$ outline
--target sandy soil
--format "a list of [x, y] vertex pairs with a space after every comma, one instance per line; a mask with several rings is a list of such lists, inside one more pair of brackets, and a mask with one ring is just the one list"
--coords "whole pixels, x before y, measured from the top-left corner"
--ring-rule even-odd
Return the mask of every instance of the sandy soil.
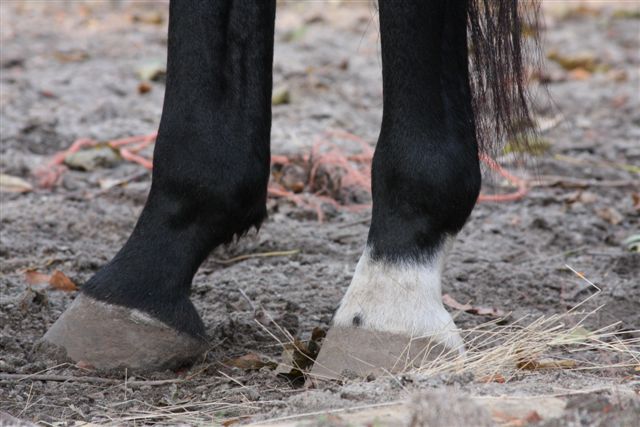
[[[217, 249], [194, 279], [193, 299], [210, 333], [211, 348], [204, 361], [187, 371], [158, 373], [144, 378], [123, 372], [103, 376], [72, 365], [45, 360], [31, 349], [76, 294], [27, 285], [24, 272], [29, 269], [50, 273], [57, 268], [80, 285], [116, 252], [131, 231], [148, 191], [151, 176], [146, 173], [125, 185], [102, 191], [100, 182], [139, 175], [143, 168], [120, 160], [109, 167], [66, 172], [57, 188], [20, 193], [2, 192], [0, 250], [0, 408], [13, 416], [45, 424], [76, 423], [244, 423], [302, 413], [399, 401], [423, 391], [406, 410], [415, 415], [401, 422], [427, 422], [454, 401], [461, 405], [460, 426], [480, 419], [470, 396], [508, 396], [528, 401], [529, 396], [553, 396], [562, 402], [560, 411], [552, 415], [545, 403], [508, 417], [503, 410], [487, 409], [487, 424], [628, 425], [640, 414], [638, 364], [616, 368], [637, 346], [624, 353], [601, 348], [574, 354], [580, 368], [609, 366], [599, 369], [535, 371], [500, 370], [506, 384], [469, 374], [413, 372], [367, 380], [350, 379], [309, 389], [276, 375], [268, 366], [256, 371], [224, 366], [219, 362], [255, 352], [264, 360], [281, 361], [283, 328], [304, 341], [315, 327], [326, 327], [347, 285], [366, 238], [369, 214], [324, 206], [325, 220], [319, 225], [315, 212], [283, 199], [269, 200], [270, 217], [258, 235], [253, 234], [228, 247]], [[444, 291], [457, 300], [508, 312], [507, 325], [519, 319], [525, 324], [541, 316], [561, 315], [593, 295], [579, 310], [587, 312], [602, 306], [582, 324], [590, 332], [617, 322], [605, 344], [640, 337], [640, 254], [631, 252], [622, 242], [639, 231], [640, 97], [640, 19], [613, 6], [598, 7], [548, 7], [545, 53], [557, 52], [561, 59], [585, 55], [587, 62], [570, 71], [549, 60], [541, 79], [555, 104], [542, 97], [537, 108], [549, 149], [533, 157], [537, 168], [516, 172], [539, 184], [523, 200], [507, 203], [480, 203], [455, 244], [445, 274]], [[1, 172], [35, 183], [33, 171], [80, 136], [104, 140], [156, 131], [160, 115], [164, 87], [161, 80], [149, 83], [146, 94], [140, 93], [139, 68], [166, 60], [166, 4], [134, 2], [1, 2], [0, 98]], [[374, 144], [381, 117], [381, 90], [377, 19], [370, 4], [285, 3], [278, 12], [274, 86], [290, 93], [290, 102], [273, 106], [273, 154], [306, 154], [324, 131], [341, 128]], [[218, 261], [243, 254], [293, 250], [297, 254], [241, 260], [227, 265]], [[459, 312], [456, 323], [464, 329], [474, 328], [492, 318]], [[309, 425], [347, 425], [340, 412], [312, 418]], [[501, 180], [489, 175], [487, 191], [508, 191]], [[517, 171], [513, 159], [506, 155], [500, 163]], [[601, 292], [567, 268], [567, 264], [593, 282]], [[579, 320], [573, 317], [563, 320], [569, 328]], [[349, 141], [333, 140], [348, 151]], [[27, 374], [55, 376], [46, 381]]]

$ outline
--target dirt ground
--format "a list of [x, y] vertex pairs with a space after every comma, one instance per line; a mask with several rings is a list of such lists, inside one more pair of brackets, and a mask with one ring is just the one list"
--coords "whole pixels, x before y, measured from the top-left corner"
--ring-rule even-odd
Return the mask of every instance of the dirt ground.
[[[319, 224], [315, 210], [280, 197], [269, 199], [269, 219], [260, 231], [212, 254], [195, 276], [192, 298], [210, 334], [210, 351], [202, 362], [188, 370], [140, 377], [125, 371], [104, 375], [42, 358], [32, 347], [76, 295], [26, 283], [25, 271], [61, 271], [78, 284], [83, 283], [118, 250], [130, 233], [150, 186], [150, 176], [141, 166], [120, 160], [87, 171], [69, 170], [54, 189], [37, 188], [33, 171], [81, 136], [101, 141], [154, 132], [159, 122], [164, 88], [162, 78], [143, 83], [140, 73], [166, 61], [166, 2], [22, 2], [3, 0], [0, 9], [0, 96], [1, 172], [31, 182], [34, 191], [1, 193], [0, 277], [0, 409], [17, 418], [46, 425], [121, 424], [236, 424], [281, 417], [280, 425], [467, 425], [633, 425], [640, 413], [640, 346], [640, 254], [623, 241], [640, 232], [640, 10], [632, 4], [547, 3], [544, 54], [553, 57], [533, 83], [549, 91], [554, 103], [542, 95], [536, 108], [546, 149], [530, 155], [536, 168], [522, 169], [509, 154], [498, 159], [502, 165], [528, 180], [532, 187], [524, 199], [503, 203], [480, 203], [454, 245], [445, 273], [443, 290], [457, 301], [510, 313], [503, 324], [527, 323], [544, 316], [562, 315], [587, 299], [578, 312], [593, 312], [576, 331], [588, 334], [615, 323], [597, 346], [572, 353], [568, 345], [563, 356], [577, 360], [572, 369], [528, 370], [505, 367], [488, 379], [477, 372], [413, 372], [306, 387], [276, 374], [269, 366], [253, 371], [220, 364], [250, 353], [277, 363], [282, 361], [281, 328], [306, 341], [315, 327], [327, 327], [365, 243], [370, 210], [337, 209], [325, 203], [323, 224]], [[283, 2], [278, 12], [273, 87], [290, 98], [273, 106], [272, 153], [294, 156], [307, 153], [326, 130], [344, 129], [374, 145], [381, 120], [381, 91], [378, 24], [374, 7], [367, 2], [311, 3]], [[344, 407], [385, 410], [387, 402], [402, 401], [413, 396], [413, 402], [394, 409], [405, 418], [347, 418]], [[495, 396], [540, 404], [513, 413], [484, 403]], [[457, 325], [468, 331], [491, 320], [490, 316], [457, 312]], [[505, 183], [488, 172], [485, 192], [509, 191]], [[239, 255], [292, 250], [284, 255], [219, 262]], [[565, 328], [573, 328], [583, 316], [560, 318]], [[350, 151], [352, 142], [335, 136], [333, 142]], [[297, 421], [292, 415], [316, 412], [322, 414]], [[104, 188], [113, 179], [127, 179], [127, 184]]]

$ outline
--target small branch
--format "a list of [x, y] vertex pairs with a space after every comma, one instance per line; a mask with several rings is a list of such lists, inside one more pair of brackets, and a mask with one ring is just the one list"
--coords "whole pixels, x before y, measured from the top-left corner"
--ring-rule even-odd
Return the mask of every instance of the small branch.
[[238, 288], [238, 290], [242, 296], [243, 296], [250, 306], [253, 312], [256, 312], [256, 307], [246, 293], [240, 288]]
[[254, 258], [264, 258], [268, 257], [289, 256], [294, 255], [299, 253], [300, 251], [298, 248], [293, 250], [285, 251], [277, 251], [257, 253], [245, 254], [224, 260], [222, 259], [214, 259], [212, 261], [220, 264], [227, 265], [244, 260]]
[[[123, 380], [96, 377], [80, 376], [53, 375], [45, 374], [18, 374], [0, 373], [0, 380], [7, 380], [15, 382], [18, 382], [26, 380], [59, 382], [76, 382], [98, 384], [124, 384]], [[168, 379], [166, 380], [141, 380], [127, 381], [126, 386], [153, 386], [177, 383], [184, 382], [184, 379]]]
[[605, 180], [601, 181], [590, 179], [583, 179], [561, 176], [541, 176], [539, 179], [530, 183], [530, 187], [555, 187], [555, 186], [567, 188], [576, 188], [599, 187], [620, 187], [637, 186], [637, 182], [629, 180]]
[[365, 225], [369, 225], [371, 221], [371, 216], [366, 216], [368, 217], [364, 218], [358, 220], [337, 225], [336, 229], [337, 228], [341, 228], [339, 229], [345, 228], [349, 228], [356, 225], [361, 225], [361, 224]]
[[600, 167], [605, 168], [611, 168], [619, 170], [623, 170], [631, 173], [640, 174], [640, 167], [624, 163], [596, 160], [588, 160], [576, 159], [572, 157], [560, 154], [555, 154], [554, 159], [562, 161], [568, 163], [578, 165], [591, 165]]

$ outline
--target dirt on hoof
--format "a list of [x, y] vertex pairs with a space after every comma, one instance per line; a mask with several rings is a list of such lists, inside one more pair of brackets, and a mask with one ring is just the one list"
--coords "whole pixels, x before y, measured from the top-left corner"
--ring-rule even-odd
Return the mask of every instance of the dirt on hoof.
[[329, 328], [310, 375], [313, 380], [339, 379], [350, 376], [365, 378], [371, 375], [376, 376], [386, 373], [397, 373], [419, 368], [439, 358], [444, 361], [447, 357], [454, 358], [460, 356], [457, 350], [448, 350], [441, 345], [434, 343], [428, 338], [413, 338], [401, 334], [376, 331], [354, 327], [334, 327]]
[[[462, 368], [447, 364], [399, 373], [323, 382], [313, 389], [282, 366], [293, 342], [309, 342], [315, 328], [327, 329], [365, 246], [370, 216], [368, 191], [343, 186], [345, 177], [356, 183], [366, 174], [363, 159], [374, 148], [382, 116], [382, 87], [377, 13], [372, 2], [278, 2], [273, 87], [284, 87], [289, 96], [273, 105], [272, 154], [282, 162], [271, 177], [290, 193], [273, 193], [268, 201], [269, 217], [259, 231], [213, 252], [194, 278], [191, 297], [209, 336], [204, 358], [188, 369], [140, 374], [117, 368], [106, 374], [32, 352], [34, 346], [79, 294], [34, 282], [28, 271], [49, 275], [58, 269], [80, 286], [113, 257], [130, 235], [150, 189], [151, 175], [142, 166], [118, 158], [90, 164], [93, 170], [68, 169], [53, 188], [40, 188], [35, 172], [80, 137], [102, 142], [133, 135], [147, 135], [157, 131], [164, 94], [163, 76], [167, 45], [167, 2], [109, 1], [0, 1], [0, 6], [0, 253], [0, 410], [20, 419], [41, 424], [180, 425], [236, 425], [312, 413], [328, 426], [349, 409], [407, 403], [414, 394], [444, 391], [456, 405], [469, 396], [486, 409], [497, 425], [618, 426], [638, 418], [639, 369], [640, 289], [640, 255], [633, 238], [639, 233], [640, 97], [638, 17], [628, 2], [545, 2], [544, 54], [551, 56], [540, 76], [531, 76], [532, 84], [541, 89], [534, 111], [540, 125], [543, 151], [523, 154], [536, 166], [526, 168], [509, 149], [495, 158], [502, 166], [527, 182], [528, 194], [517, 202], [479, 203], [453, 246], [444, 268], [443, 293], [467, 346], [467, 360]], [[482, 191], [487, 194], [512, 192], [512, 187], [487, 170]], [[347, 171], [334, 162], [339, 150], [353, 167]], [[308, 181], [310, 164], [319, 165], [313, 186]], [[315, 156], [310, 156], [319, 140], [327, 142]], [[149, 158], [152, 145], [137, 153]], [[551, 106], [543, 97], [547, 90], [553, 99]]]
[[73, 361], [81, 366], [102, 371], [129, 369], [134, 373], [153, 372], [190, 366], [201, 357], [207, 347], [206, 342], [176, 331], [163, 323], [140, 311], [105, 303], [88, 296], [80, 294], [50, 328], [38, 344], [38, 351], [62, 361]]

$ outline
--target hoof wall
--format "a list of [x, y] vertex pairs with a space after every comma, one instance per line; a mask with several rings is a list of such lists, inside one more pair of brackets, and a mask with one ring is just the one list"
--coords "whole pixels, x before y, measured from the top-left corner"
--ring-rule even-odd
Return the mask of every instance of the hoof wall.
[[177, 368], [191, 364], [206, 350], [206, 342], [179, 332], [146, 314], [134, 309], [108, 304], [85, 295], [80, 294], [51, 327], [40, 341], [38, 345], [39, 350], [47, 353], [58, 359], [69, 359], [100, 370], [107, 370], [124, 367], [140, 371], [154, 371]]
[[450, 359], [459, 355], [457, 350], [446, 349], [443, 345], [435, 343], [429, 338], [412, 338], [402, 334], [347, 327], [332, 327], [328, 332], [311, 372], [311, 378], [316, 379], [339, 379], [352, 375], [363, 377], [391, 372], [396, 373], [423, 366], [440, 358]]

